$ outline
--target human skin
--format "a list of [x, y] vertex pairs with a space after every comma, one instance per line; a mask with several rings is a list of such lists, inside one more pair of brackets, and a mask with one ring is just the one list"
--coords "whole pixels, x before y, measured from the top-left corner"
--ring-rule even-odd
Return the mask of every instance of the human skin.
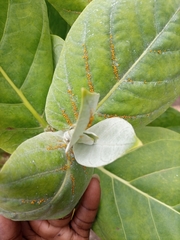
[[45, 220], [25, 221], [19, 222], [13, 221], [2, 216], [0, 216], [0, 240], [88, 240], [91, 227], [95, 219], [97, 213], [101, 195], [100, 184], [99, 178], [97, 176], [93, 176], [88, 187], [85, 192], [81, 199], [79, 204], [72, 218], [72, 213], [65, 217], [61, 219], [55, 220]]

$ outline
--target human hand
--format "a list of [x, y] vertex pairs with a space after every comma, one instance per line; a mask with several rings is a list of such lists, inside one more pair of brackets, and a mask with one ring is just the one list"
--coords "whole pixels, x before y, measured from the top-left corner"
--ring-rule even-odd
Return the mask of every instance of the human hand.
[[100, 200], [100, 183], [98, 178], [93, 177], [89, 185], [81, 199], [79, 205], [74, 214], [73, 218], [71, 220], [71, 214], [62, 219], [54, 220], [37, 220], [31, 221], [17, 222], [7, 219], [0, 215], [0, 240], [23, 240], [21, 239], [30, 240], [88, 240], [91, 227], [95, 219], [97, 212]]

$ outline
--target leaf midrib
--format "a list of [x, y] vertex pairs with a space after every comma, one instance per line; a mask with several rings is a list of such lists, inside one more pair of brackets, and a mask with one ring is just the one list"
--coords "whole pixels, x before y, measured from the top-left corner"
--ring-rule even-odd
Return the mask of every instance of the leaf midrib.
[[24, 105], [31, 113], [43, 128], [46, 128], [47, 127], [47, 123], [38, 113], [33, 107], [24, 95], [22, 91], [16, 87], [12, 80], [9, 77], [0, 65], [0, 71], [5, 80], [7, 81], [12, 88], [20, 98], [22, 101]]
[[161, 203], [159, 204], [166, 206], [164, 207], [168, 208], [173, 211], [177, 213], [180, 213], [178, 212], [174, 209], [173, 208], [173, 207], [166, 204], [167, 203], [162, 202], [159, 200], [144, 192], [140, 190], [132, 185], [127, 181], [121, 178], [110, 172], [103, 167], [98, 167], [98, 170], [110, 177], [111, 179], [115, 179], [120, 182], [124, 184], [132, 189], [146, 197], [147, 199], [151, 199], [155, 201]]
[[41, 177], [47, 176], [51, 174], [56, 174], [54, 173], [62, 172], [62, 169], [56, 167], [55, 169], [43, 171], [41, 172], [37, 172], [37, 173], [22, 177], [18, 179], [13, 180], [9, 182], [4, 183], [0, 183], [0, 186], [8, 187], [12, 185], [11, 184], [15, 185], [16, 184], [20, 184], [25, 182], [26, 181], [34, 179], [39, 179]]
[[153, 172], [150, 172], [141, 176], [137, 176], [139, 177], [133, 179], [129, 181], [127, 181], [131, 184], [133, 184], [133, 182], [135, 182], [144, 178], [145, 179], [153, 175], [155, 175], [166, 172], [176, 169], [179, 169], [180, 167], [180, 166], [174, 166], [172, 167], [168, 167], [163, 169], [157, 170]]

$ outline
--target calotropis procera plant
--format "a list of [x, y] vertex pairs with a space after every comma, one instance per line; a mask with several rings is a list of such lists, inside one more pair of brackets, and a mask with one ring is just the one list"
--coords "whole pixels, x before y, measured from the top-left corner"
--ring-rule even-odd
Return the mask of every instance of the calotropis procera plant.
[[[93, 173], [92, 165], [101, 178], [102, 196], [100, 208], [93, 229], [103, 239], [180, 239], [180, 199], [179, 195], [180, 177], [180, 156], [179, 114], [169, 108], [165, 114], [161, 115], [180, 94], [180, 0], [155, 1], [123, 0], [64, 1], [60, 0], [16, 1], [0, 1], [0, 111], [0, 148], [12, 155], [0, 172], [0, 212], [10, 218], [16, 219], [55, 218], [67, 214], [76, 204], [83, 193]], [[175, 131], [160, 127], [144, 126], [150, 123], [153, 126], [167, 126]], [[132, 143], [121, 153], [121, 147], [128, 142]], [[123, 118], [135, 126], [136, 138], [131, 126]], [[140, 142], [138, 138], [144, 143], [137, 148], [133, 147]], [[103, 167], [99, 167], [115, 159], [116, 161]], [[126, 141], [127, 136], [134, 140]]]
[[2, 214], [9, 218], [17, 220], [52, 219], [63, 217], [70, 213], [75, 207], [88, 184], [92, 176], [93, 171], [92, 167], [102, 166], [112, 162], [130, 150], [141, 145], [141, 143], [136, 136], [132, 126], [124, 120], [119, 118], [110, 118], [96, 124], [90, 128], [87, 127], [92, 118], [98, 102], [99, 94], [87, 92], [85, 89], [82, 89], [82, 102], [78, 118], [77, 123], [68, 130], [64, 132], [60, 131], [42, 133], [22, 143], [14, 152], [1, 170], [0, 179], [1, 191], [0, 189], [1, 210]]

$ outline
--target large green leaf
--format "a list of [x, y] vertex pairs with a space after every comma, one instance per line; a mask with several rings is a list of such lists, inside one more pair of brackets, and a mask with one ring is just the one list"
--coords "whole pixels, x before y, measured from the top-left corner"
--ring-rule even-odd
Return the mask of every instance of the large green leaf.
[[48, 0], [48, 2], [52, 4], [52, 5], [66, 21], [67, 21], [71, 26], [83, 10], [88, 4], [88, 3], [93, 0], [75, 0], [77, 1], [71, 0]]
[[52, 78], [53, 66], [52, 53], [46, 6], [43, 0], [33, 1], [3, 1], [1, 0], [0, 3], [3, 14], [0, 15], [0, 21], [3, 31], [1, 32], [0, 53], [0, 87], [1, 91], [0, 98], [0, 147], [11, 153], [21, 142], [29, 138], [44, 130], [47, 124], [44, 118], [44, 108], [47, 94]]
[[14, 152], [9, 159], [4, 165], [0, 172], [0, 214], [12, 219], [17, 220], [49, 219], [53, 219], [63, 217], [70, 213], [76, 205], [86, 188], [93, 174], [93, 168], [86, 168], [78, 164], [71, 153], [65, 154], [65, 145], [62, 138], [62, 133], [58, 131], [59, 132], [48, 132], [42, 133], [22, 143]]
[[180, 5], [179, 0], [167, 0], [169, 1], [158, 0], [154, 2], [150, 0], [144, 1], [139, 0], [135, 1], [129, 0], [125, 1], [121, 0], [93, 0], [85, 9], [73, 25], [66, 39], [54, 76], [47, 101], [46, 111], [48, 120], [51, 125], [58, 129], [67, 127], [68, 123], [75, 123], [78, 114], [80, 102], [81, 87], [100, 93], [100, 101], [97, 109], [95, 122], [108, 117], [119, 116], [126, 119], [136, 126], [147, 124], [164, 112], [178, 96], [180, 92], [180, 70], [179, 66], [180, 58], [179, 52], [180, 46]]
[[150, 240], [178, 240], [180, 235], [180, 193], [180, 161], [179, 163], [180, 155], [179, 147], [180, 145], [180, 140], [169, 140], [159, 140], [150, 142], [114, 162], [106, 167], [97, 169], [96, 171], [99, 175], [101, 179], [102, 197], [99, 212], [93, 229], [102, 240], [110, 239], [117, 240], [147, 239]]

